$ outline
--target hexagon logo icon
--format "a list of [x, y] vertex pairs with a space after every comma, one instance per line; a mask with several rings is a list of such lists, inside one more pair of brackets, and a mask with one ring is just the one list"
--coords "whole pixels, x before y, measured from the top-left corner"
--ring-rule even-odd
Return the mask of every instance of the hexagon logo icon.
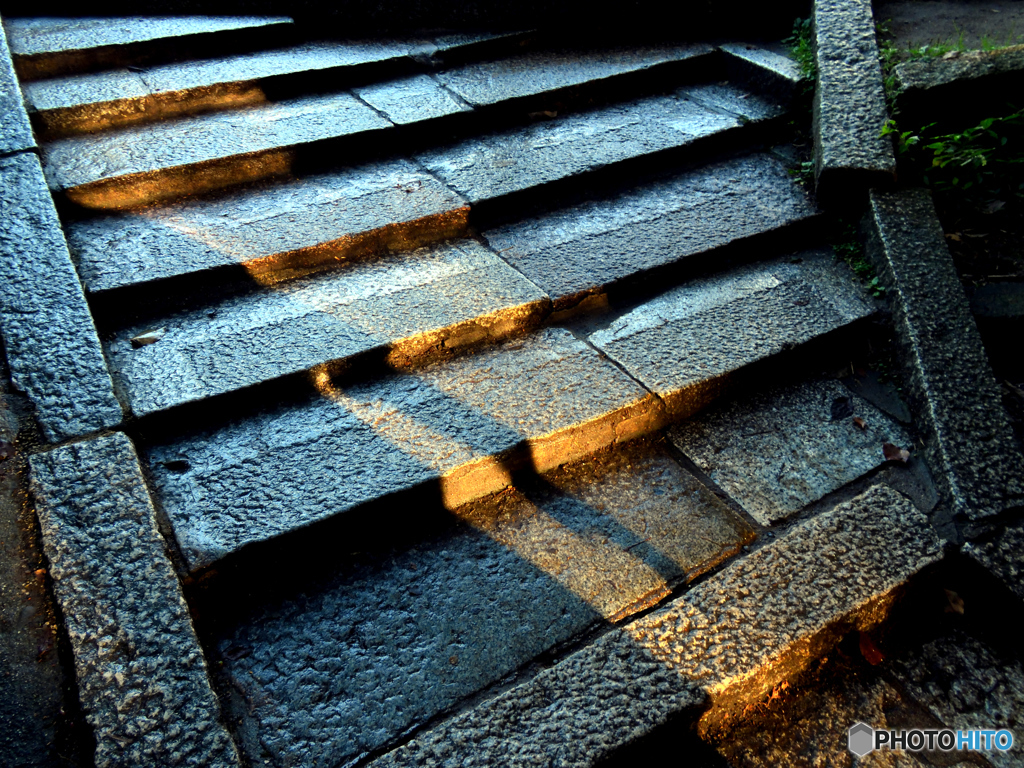
[[859, 721], [848, 730], [848, 745], [849, 751], [858, 756], [864, 756], [873, 751], [874, 733], [874, 729], [870, 726]]

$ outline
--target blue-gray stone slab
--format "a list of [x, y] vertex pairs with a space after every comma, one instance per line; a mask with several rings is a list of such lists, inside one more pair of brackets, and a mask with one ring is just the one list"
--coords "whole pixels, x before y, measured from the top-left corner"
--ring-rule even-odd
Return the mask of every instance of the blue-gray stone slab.
[[78, 691], [86, 717], [96, 737], [96, 766], [177, 766], [222, 768], [241, 765], [231, 737], [221, 722], [219, 702], [209, 683], [206, 664], [175, 572], [165, 552], [165, 542], [158, 531], [154, 511], [133, 446], [126, 436], [119, 433], [67, 446], [31, 457], [31, 478], [46, 556], [74, 654]]
[[597, 50], [572, 50], [534, 51], [499, 60], [471, 64], [439, 73], [438, 79], [472, 106], [483, 106], [558, 90], [657, 67], [664, 64], [684, 61], [710, 55], [714, 48], [705, 44], [679, 44]]
[[363, 165], [326, 174], [276, 182], [208, 198], [72, 222], [67, 225], [67, 238], [86, 289], [95, 293], [241, 264], [253, 276], [286, 272], [295, 260], [332, 263], [360, 245], [370, 233], [377, 233], [383, 244], [393, 243], [387, 232], [420, 220], [435, 220], [430, 227], [448, 236], [460, 234], [465, 220], [465, 202], [432, 177], [404, 159]]
[[283, 150], [306, 143], [389, 127], [391, 123], [348, 92], [307, 96], [276, 103], [244, 107], [237, 110], [176, 119], [150, 125], [134, 126], [119, 131], [70, 137], [48, 143], [43, 150], [48, 180], [53, 188], [63, 190], [100, 181], [139, 174], [144, 175], [179, 167], [271, 150]]
[[916, 107], [926, 100], [941, 100], [951, 86], [984, 89], [984, 81], [1008, 75], [1024, 76], [1024, 44], [987, 51], [956, 52], [950, 57], [928, 57], [902, 63], [895, 68], [896, 81], [898, 89], [897, 98], [900, 105], [910, 101]]
[[726, 43], [718, 47], [727, 54], [726, 71], [738, 75], [742, 81], [759, 90], [764, 89], [787, 98], [794, 96], [804, 80], [799, 64], [791, 57], [768, 47], [747, 43]]
[[470, 107], [460, 101], [428, 75], [416, 75], [406, 78], [355, 88], [354, 93], [364, 101], [383, 113], [390, 120], [396, 124], [408, 124], [469, 111]]
[[805, 191], [792, 181], [784, 164], [768, 155], [757, 154], [714, 164], [629, 191], [611, 199], [589, 202], [544, 214], [483, 233], [491, 245], [508, 262], [548, 293], [557, 307], [570, 306], [590, 294], [601, 293], [616, 282], [734, 242], [813, 218], [818, 212]]
[[730, 375], [747, 365], [806, 342], [868, 315], [874, 310], [851, 272], [828, 252], [806, 252], [797, 257], [748, 266], [683, 285], [644, 304], [589, 337], [591, 342], [623, 367], [642, 384], [664, 400], [669, 411], [680, 416], [688, 415], [714, 397]]
[[641, 444], [543, 476], [548, 489], [517, 490], [452, 511], [462, 525], [412, 548], [354, 568], [297, 597], [272, 602], [241, 619], [216, 642], [226, 678], [252, 706], [242, 709], [243, 748], [253, 758], [268, 753], [273, 764], [287, 765], [292, 754], [302, 754], [306, 764], [338, 765], [376, 748], [510, 673], [559, 642], [563, 642], [602, 619], [619, 620], [668, 596], [668, 586], [737, 550], [750, 532], [727, 507], [661, 450]]
[[[266, 540], [338, 514], [388, 494], [426, 484], [438, 485], [449, 508], [494, 492], [511, 483], [504, 461], [512, 451], [528, 446], [531, 464], [540, 472], [635, 435], [628, 430], [638, 411], [651, 405], [649, 393], [567, 331], [550, 328], [536, 335], [407, 373], [344, 388], [323, 383], [323, 397], [304, 404], [282, 408], [208, 432], [151, 448], [147, 456], [156, 496], [173, 527], [177, 541], [190, 568], [201, 568], [249, 543]], [[589, 441], [579, 437], [591, 424], [600, 427]], [[544, 442], [555, 443], [557, 450], [544, 452]]]
[[820, 194], [849, 194], [851, 183], [861, 188], [892, 181], [896, 168], [891, 139], [880, 134], [888, 117], [873, 16], [870, 0], [815, 0], [814, 8], [815, 48], [818, 76], [814, 105], [815, 173]]
[[374, 350], [398, 349], [391, 357], [396, 362], [437, 345], [455, 347], [462, 338], [494, 340], [538, 321], [548, 300], [537, 288], [473, 240], [464, 240], [352, 263], [334, 271], [281, 284], [166, 317], [157, 322], [162, 335], [158, 342], [135, 349], [130, 339], [154, 327], [154, 323], [121, 331], [106, 344], [115, 375], [125, 390], [133, 413], [141, 416], [315, 368]]
[[112, 382], [83, 291], [76, 273], [37, 157], [29, 152], [0, 159], [0, 307], [0, 326], [14, 385], [28, 395], [45, 438], [53, 442], [119, 424], [123, 417], [122, 408], [113, 394]]
[[18, 81], [15, 75], [4, 31], [0, 27], [0, 155], [32, 148], [35, 144]]
[[[753, 121], [778, 116], [784, 111], [778, 106], [738, 89], [710, 86], [705, 88], [683, 89], [670, 96], [654, 96], [533, 124], [528, 127], [493, 133], [416, 156], [426, 168], [472, 202], [478, 202], [590, 171], [621, 161], [692, 143], [698, 139], [737, 128], [743, 123], [735, 114], [735, 110], [745, 110]], [[733, 106], [733, 111], [724, 113], [702, 106], [702, 99], [711, 99]]]
[[1010, 425], [965, 294], [960, 283], [929, 193], [920, 189], [889, 193], [872, 191], [869, 219], [869, 252], [888, 290], [908, 378], [911, 400], [919, 426], [923, 429], [931, 465], [943, 495], [954, 512], [974, 521], [1024, 503], [1024, 463], [1016, 447]]
[[[758, 394], [699, 415], [672, 428], [671, 440], [703, 471], [762, 525], [770, 526], [887, 462], [882, 447], [887, 442], [903, 448], [913, 448], [912, 440], [901, 426], [860, 398], [852, 395], [839, 381], [821, 381]], [[855, 417], [863, 419], [863, 428], [854, 424]]]
[[664, 608], [613, 631], [520, 684], [495, 693], [474, 708], [455, 715], [370, 764], [375, 768], [410, 766], [430, 768], [453, 765], [536, 765], [589, 766], [681, 713], [723, 696], [740, 696], [753, 705], [780, 682], [804, 669], [814, 658], [809, 649], [826, 650], [853, 628], [870, 628], [883, 618], [895, 591], [920, 570], [941, 560], [942, 549], [925, 516], [894, 490], [876, 486], [856, 498], [794, 528], [789, 533], [695, 587]]

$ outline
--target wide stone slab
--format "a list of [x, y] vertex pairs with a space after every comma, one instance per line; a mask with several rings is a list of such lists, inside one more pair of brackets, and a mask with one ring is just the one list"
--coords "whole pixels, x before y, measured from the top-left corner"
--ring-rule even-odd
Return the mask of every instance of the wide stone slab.
[[773, 157], [757, 154], [710, 165], [606, 199], [568, 207], [485, 232], [488, 241], [503, 258], [548, 293], [557, 308], [571, 307], [589, 296], [602, 293], [619, 281], [758, 235], [812, 219], [818, 212], [804, 191], [792, 181], [784, 165]]
[[238, 620], [215, 641], [225, 677], [253, 707], [242, 708], [243, 748], [252, 759], [267, 753], [273, 764], [288, 765], [290, 755], [301, 754], [306, 764], [340, 765], [380, 746], [529, 662], [534, 657], [601, 620], [619, 620], [666, 597], [669, 587], [735, 552], [753, 534], [727, 507], [679, 466], [663, 449], [641, 443], [568, 467], [500, 496], [453, 510], [458, 526], [398, 554], [389, 552], [339, 574], [317, 589], [267, 604]]
[[800, 671], [852, 628], [869, 628], [883, 619], [900, 587], [917, 572], [940, 559], [941, 548], [925, 517], [898, 493], [878, 486], [831, 511], [809, 521], [698, 586], [664, 608], [612, 632], [519, 685], [496, 694], [473, 709], [456, 715], [370, 764], [375, 766], [512, 765], [588, 766], [708, 697], [712, 699], [711, 717], [731, 703], [756, 702], [777, 683]]
[[458, 100], [451, 92], [445, 89], [433, 78], [427, 75], [415, 75], [410, 77], [355, 88], [354, 93], [369, 105], [383, 113], [390, 120], [397, 125], [402, 125], [449, 116], [463, 112], [471, 111], [471, 107]]
[[732, 374], [752, 363], [763, 360], [872, 314], [872, 307], [852, 273], [828, 252], [811, 250], [790, 258], [742, 267], [729, 272], [687, 283], [636, 308], [590, 336], [590, 341], [664, 401], [669, 413], [681, 417], [690, 415], [719, 396]]
[[936, 481], [954, 512], [976, 521], [1024, 503], [1024, 467], [990, 367], [930, 197], [924, 189], [890, 193], [872, 192], [868, 224], [869, 234], [868, 251], [887, 287], [908, 377], [910, 403], [924, 435]]
[[[673, 427], [670, 438], [690, 459], [761, 524], [768, 527], [887, 462], [882, 449], [886, 442], [905, 448], [912, 448], [912, 440], [894, 420], [852, 394], [838, 380], [816, 382], [764, 393], [723, 406]], [[855, 417], [865, 421], [863, 428], [854, 424]]]
[[990, 748], [980, 753], [994, 768], [1009, 768], [1021, 765], [1024, 727], [1021, 722], [1021, 714], [1024, 710], [1024, 669], [1018, 659], [1001, 655], [993, 648], [962, 631], [957, 631], [951, 635], [937, 639], [892, 664], [894, 677], [905, 691], [927, 708], [930, 713], [947, 727], [956, 730], [1010, 730], [1013, 734], [1013, 747], [1006, 751]]
[[282, 408], [206, 433], [151, 448], [147, 453], [156, 495], [173, 525], [176, 538], [191, 569], [203, 567], [251, 542], [262, 541], [346, 511], [398, 491], [421, 486], [438, 486], [449, 509], [508, 486], [511, 468], [525, 464], [542, 471], [658, 428], [660, 422], [653, 397], [567, 331], [550, 329], [527, 338], [411, 372], [339, 389], [323, 383], [324, 396], [300, 405]]
[[818, 78], [814, 102], [815, 175], [819, 194], [827, 196], [849, 195], [854, 189], [893, 182], [896, 167], [891, 140], [880, 134], [887, 119], [886, 103], [871, 4], [869, 0], [815, 0], [814, 7], [815, 48]]
[[279, 102], [125, 128], [121, 131], [69, 137], [46, 144], [43, 151], [47, 177], [51, 187], [85, 208], [123, 208], [288, 172], [294, 159], [297, 146], [390, 127], [392, 123], [347, 91], [334, 94], [305, 96]]
[[17, 79], [15, 75], [4, 31], [0, 27], [0, 155], [6, 154], [35, 147], [35, 143]]
[[538, 50], [503, 59], [472, 64], [439, 73], [440, 81], [472, 106], [483, 106], [560, 90], [621, 75], [640, 72], [664, 65], [709, 58], [714, 49], [707, 44], [667, 44], [663, 45], [591, 50]]
[[[172, 116], [267, 102], [268, 80], [279, 90], [285, 81], [300, 84], [302, 78], [331, 76], [338, 80], [353, 80], [365, 65], [425, 57], [438, 52], [449, 53], [465, 46], [478, 46], [483, 42], [512, 35], [497, 35], [424, 38], [303, 42], [296, 45], [222, 57], [131, 68], [121, 67], [96, 73], [55, 78], [29, 83], [25, 87], [26, 101], [37, 114], [35, 119], [51, 138], [142, 122], [152, 122]], [[430, 81], [437, 99], [445, 96], [460, 109], [468, 109], [441, 90], [435, 82], [423, 76], [417, 82]]]
[[773, 93], [782, 98], [788, 99], [796, 96], [805, 79], [799, 65], [791, 56], [770, 47], [748, 43], [729, 43], [719, 45], [719, 49], [726, 54], [725, 70], [733, 77], [744, 83], [754, 91]]
[[113, 393], [111, 379], [81, 285], [75, 271], [37, 156], [29, 152], [0, 159], [0, 323], [7, 360], [15, 388], [25, 391], [35, 408], [35, 416], [47, 441], [53, 442], [119, 424], [123, 417], [122, 409]]
[[67, 225], [67, 238], [87, 290], [93, 294], [183, 277], [199, 278], [236, 267], [264, 283], [326, 264], [387, 249], [402, 249], [464, 234], [467, 211], [464, 201], [427, 173], [405, 160], [363, 165], [326, 174], [287, 180], [237, 191], [212, 199], [190, 200], [166, 206], [72, 222]]
[[[706, 86], [702, 88], [682, 89], [669, 96], [654, 96], [532, 124], [524, 128], [493, 133], [419, 155], [416, 160], [471, 202], [476, 203], [581, 174], [618, 162], [690, 144], [697, 140], [738, 128], [743, 124], [781, 115], [783, 110], [777, 105], [730, 86]], [[704, 100], [713, 100], [719, 109], [731, 105], [732, 111], [710, 109], [703, 105]], [[745, 122], [735, 115], [740, 112], [746, 115]]]
[[34, 455], [31, 460], [32, 486], [56, 597], [60, 603], [74, 655], [79, 697], [96, 739], [96, 766], [240, 766], [232, 739], [219, 720], [220, 704], [209, 683], [206, 666], [176, 574], [165, 554], [165, 542], [157, 530], [155, 514], [131, 441], [120, 433]]
[[[106, 346], [115, 375], [125, 390], [132, 410], [137, 417], [219, 395], [374, 351], [388, 351], [390, 363], [397, 365], [436, 349], [501, 338], [537, 323], [547, 309], [547, 299], [537, 288], [473, 240], [464, 240], [353, 263], [334, 271], [281, 284], [166, 317], [158, 322], [122, 330]], [[160, 340], [139, 348], [133, 337], [156, 329]]]

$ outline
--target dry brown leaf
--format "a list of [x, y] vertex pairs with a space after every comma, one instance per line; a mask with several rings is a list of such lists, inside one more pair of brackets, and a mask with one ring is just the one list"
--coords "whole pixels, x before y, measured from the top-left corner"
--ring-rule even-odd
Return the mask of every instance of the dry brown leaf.
[[884, 456], [887, 461], [895, 461], [906, 464], [910, 457], [910, 452], [895, 445], [887, 442], [883, 444], [883, 452]]
[[885, 659], [884, 655], [871, 638], [870, 635], [864, 632], [860, 632], [859, 641], [859, 646], [861, 653], [865, 659], [873, 666], [880, 664]]
[[862, 430], [865, 430], [867, 425], [866, 421], [860, 417], [854, 417], [853, 422], [855, 426]]

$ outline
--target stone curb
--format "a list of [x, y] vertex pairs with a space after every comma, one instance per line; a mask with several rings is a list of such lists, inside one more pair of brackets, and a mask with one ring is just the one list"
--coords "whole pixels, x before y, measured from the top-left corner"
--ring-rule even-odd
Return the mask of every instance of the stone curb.
[[727, 710], [761, 695], [779, 681], [803, 669], [850, 629], [868, 629], [882, 621], [908, 579], [941, 559], [941, 546], [923, 514], [897, 492], [878, 486], [810, 521], [700, 585], [661, 610], [606, 635], [533, 678], [453, 718], [373, 762], [372, 766], [511, 765], [589, 765], [669, 719], [710, 699], [713, 708], [701, 721], [706, 728]]
[[34, 149], [36, 145], [13, 66], [10, 52], [2, 24], [0, 22], [0, 155], [28, 149]]
[[97, 738], [96, 766], [240, 766], [232, 739], [219, 720], [219, 702], [209, 683], [204, 656], [196, 637], [178, 579], [168, 559], [133, 446], [125, 435], [117, 433], [31, 457], [31, 484], [42, 529], [43, 544], [72, 645], [81, 701]]
[[938, 474], [937, 481], [953, 512], [973, 522], [999, 513], [1024, 501], [1024, 470], [998, 390], [964, 292], [960, 284], [929, 194], [925, 189], [887, 193], [871, 191], [868, 221], [868, 252], [886, 285], [905, 364], [916, 421], [924, 429], [930, 461]]
[[54, 442], [119, 424], [123, 417], [121, 406], [113, 393], [111, 379], [89, 309], [36, 154], [24, 153], [0, 159], [0, 324], [14, 385], [28, 394], [36, 409], [36, 417], [46, 440]]
[[890, 140], [880, 134], [887, 118], [885, 95], [870, 0], [816, 0], [814, 7], [815, 48], [818, 78], [814, 101], [814, 122], [815, 176], [819, 197], [823, 199], [849, 196], [852, 187], [858, 190], [893, 182], [896, 164]]

